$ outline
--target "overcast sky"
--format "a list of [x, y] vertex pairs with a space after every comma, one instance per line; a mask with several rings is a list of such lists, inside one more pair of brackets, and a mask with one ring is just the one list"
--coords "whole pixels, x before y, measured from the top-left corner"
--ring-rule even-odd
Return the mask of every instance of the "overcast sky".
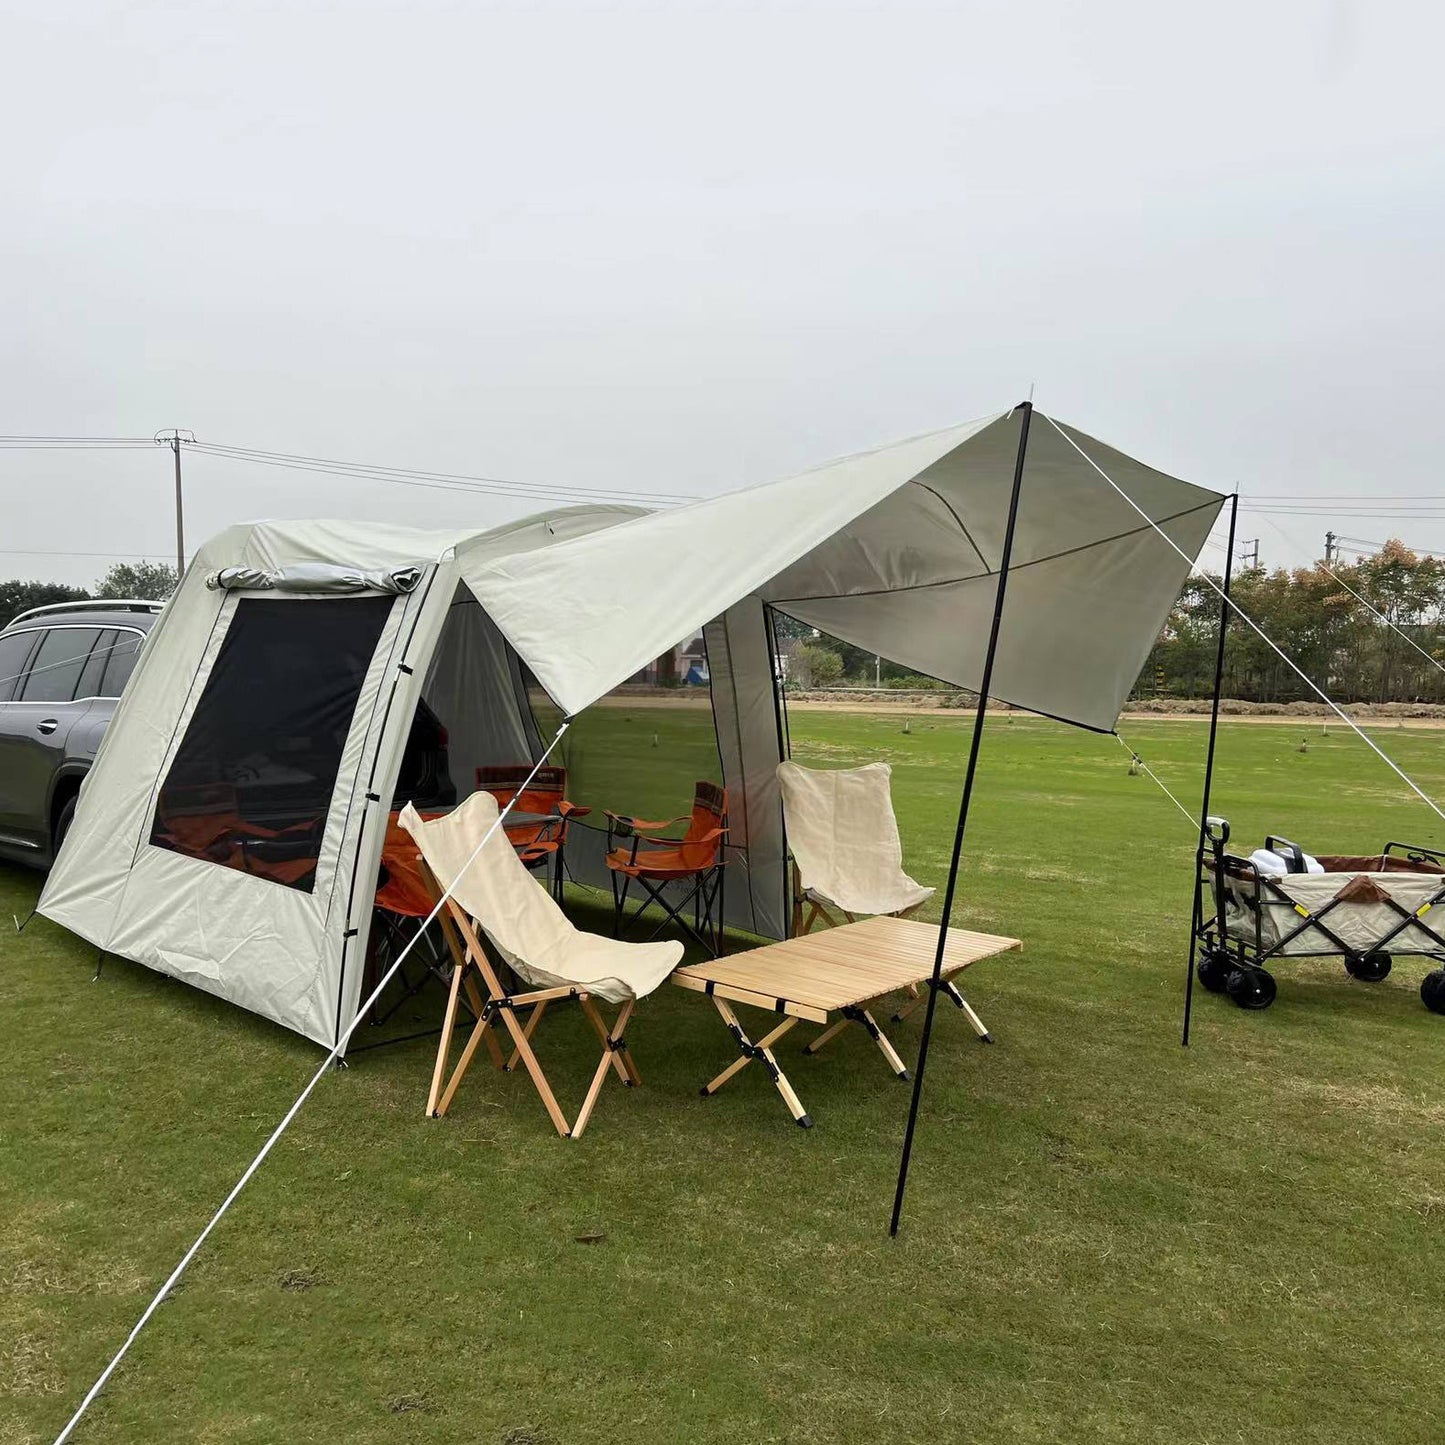
[[[791, 473], [831, 456], [1007, 407], [1035, 386], [1038, 405], [1185, 479], [1254, 497], [1342, 498], [1321, 516], [1245, 514], [1267, 564], [1317, 556], [1325, 529], [1445, 549], [1441, 389], [1445, 302], [1441, 6], [1386, 3], [812, 5], [314, 4], [1, 3], [5, 164], [0, 203], [0, 385], [6, 434], [138, 436], [179, 424], [204, 441], [356, 461], [596, 488], [700, 495]], [[0, 574], [90, 581], [111, 559], [36, 553], [173, 554], [169, 456], [159, 451], [55, 453], [0, 450]], [[396, 486], [193, 455], [186, 457], [189, 540], [246, 517], [337, 515], [481, 526], [537, 508], [521, 500]], [[1424, 500], [1436, 516], [1409, 516], [1392, 498]]]

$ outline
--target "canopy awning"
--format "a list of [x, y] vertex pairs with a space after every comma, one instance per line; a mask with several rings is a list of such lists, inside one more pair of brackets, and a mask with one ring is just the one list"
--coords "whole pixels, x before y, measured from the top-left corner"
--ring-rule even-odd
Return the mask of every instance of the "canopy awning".
[[[631, 520], [522, 555], [457, 555], [462, 578], [559, 706], [574, 715], [744, 597], [756, 594], [779, 611], [876, 654], [966, 688], [980, 685], [1023, 414], [1016, 410], [841, 459], [792, 478]], [[1151, 521], [1190, 558], [1197, 557], [1225, 498], [1155, 470], [1082, 433], [1037, 414], [1030, 433], [1007, 596], [992, 692], [1003, 701], [1087, 727], [1110, 731], [1188, 573], [1188, 566]]]

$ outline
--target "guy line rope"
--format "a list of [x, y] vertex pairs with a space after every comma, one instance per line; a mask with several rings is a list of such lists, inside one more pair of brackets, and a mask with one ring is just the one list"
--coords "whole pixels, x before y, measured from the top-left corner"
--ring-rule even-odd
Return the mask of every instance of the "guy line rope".
[[421, 925], [364, 1002], [359, 1005], [352, 1021], [226, 1197], [142, 1313], [132, 1330], [85, 1396], [73, 1416], [55, 1439], [55, 1445], [63, 1445], [161, 1303], [173, 1288], [212, 1231], [284, 1133], [322, 1077], [337, 1058], [360, 1023], [423, 934], [445, 906], [454, 887], [476, 858], [568, 729], [571, 721], [565, 720], [523, 784], [490, 827]]

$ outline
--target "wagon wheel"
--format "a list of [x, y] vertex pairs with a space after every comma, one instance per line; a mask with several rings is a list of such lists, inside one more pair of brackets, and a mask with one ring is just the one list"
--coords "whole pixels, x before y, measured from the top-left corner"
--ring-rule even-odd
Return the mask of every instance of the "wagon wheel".
[[1227, 952], [1215, 949], [1202, 954], [1196, 966], [1196, 971], [1199, 982], [1209, 992], [1218, 994], [1225, 991], [1229, 972], [1237, 966]]
[[1373, 950], [1362, 955], [1346, 954], [1345, 959], [1345, 968], [1352, 977], [1364, 982], [1373, 983], [1381, 981], [1391, 973], [1392, 961], [1390, 954], [1382, 950]]
[[1422, 983], [1420, 991], [1422, 1000], [1428, 1009], [1438, 1014], [1445, 1014], [1445, 969], [1436, 969], [1428, 974]]
[[1265, 970], [1251, 966], [1234, 967], [1226, 977], [1225, 992], [1238, 1007], [1250, 1010], [1261, 1010], [1269, 1007], [1275, 999], [1277, 988], [1275, 978]]

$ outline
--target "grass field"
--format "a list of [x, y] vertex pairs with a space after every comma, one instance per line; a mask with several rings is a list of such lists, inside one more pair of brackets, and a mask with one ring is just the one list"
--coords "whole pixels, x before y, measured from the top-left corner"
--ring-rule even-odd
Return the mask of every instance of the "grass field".
[[[1421, 960], [1402, 960], [1383, 985], [1354, 983], [1334, 961], [1280, 965], [1278, 1003], [1258, 1015], [1198, 994], [1194, 1048], [1177, 1044], [1192, 848], [1189, 826], [1112, 740], [1024, 718], [991, 724], [962, 885], [961, 922], [1022, 936], [1027, 951], [971, 972], [966, 990], [999, 1041], [982, 1048], [955, 1012], [940, 1013], [903, 1235], [885, 1232], [908, 1096], [860, 1033], [804, 1060], [789, 1039], [788, 1068], [818, 1126], [796, 1130], [763, 1077], [746, 1077], [707, 1102], [696, 1087], [729, 1057], [727, 1039], [702, 999], [669, 987], [646, 1002], [631, 1035], [647, 1087], [606, 1091], [583, 1141], [557, 1140], [526, 1080], [475, 1070], [445, 1123], [421, 1117], [432, 1049], [423, 1041], [361, 1056], [324, 1084], [144, 1335], [76, 1438], [85, 1442], [551, 1442], [954, 1441], [1425, 1442], [1443, 1438], [1440, 1343], [1445, 1331], [1445, 1021], [1420, 1005]], [[93, 984], [94, 950], [41, 920], [0, 944], [0, 1002], [6, 1023], [0, 1119], [0, 1445], [50, 1439], [316, 1064], [313, 1046], [176, 983], [115, 960]], [[1224, 727], [1216, 803], [1248, 848], [1269, 828], [1325, 851], [1371, 851], [1389, 837], [1445, 845], [1445, 831], [1356, 740], [1317, 725]], [[888, 758], [910, 870], [940, 882], [952, 834], [968, 721], [807, 713], [792, 718], [795, 755], [829, 765]], [[1197, 797], [1204, 729], [1190, 722], [1134, 723], [1128, 737], [1189, 804]], [[1381, 740], [1435, 797], [1445, 796], [1445, 734], [1384, 730]], [[554, 1082], [579, 1096], [596, 1043], [563, 1020], [542, 1031]], [[0, 914], [29, 911], [37, 878], [0, 870]], [[628, 715], [637, 739], [694, 723]], [[918, 1017], [897, 1031], [905, 1056], [917, 1047]]]

